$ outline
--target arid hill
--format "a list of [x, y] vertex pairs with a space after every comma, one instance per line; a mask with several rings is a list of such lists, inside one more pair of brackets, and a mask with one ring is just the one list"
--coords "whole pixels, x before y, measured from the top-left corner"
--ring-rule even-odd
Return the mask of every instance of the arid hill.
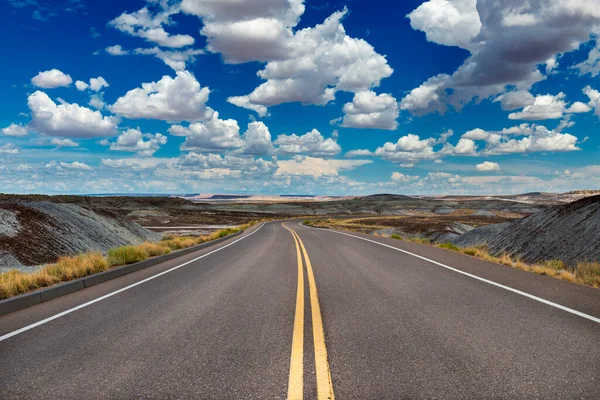
[[559, 259], [571, 265], [579, 261], [600, 261], [600, 196], [592, 196], [567, 204], [555, 206], [525, 218], [512, 222], [487, 226], [473, 230], [454, 239], [453, 243], [460, 246], [486, 245], [491, 253], [496, 255], [507, 253], [512, 256], [519, 256], [525, 261], [530, 263], [553, 259]]
[[89, 208], [72, 204], [39, 201], [29, 202], [25, 201], [13, 202], [0, 201], [0, 271], [27, 266], [32, 266], [55, 261], [59, 256], [71, 255], [93, 250], [106, 251], [108, 248], [160, 239], [160, 235], [145, 229], [131, 221], [107, 210]]

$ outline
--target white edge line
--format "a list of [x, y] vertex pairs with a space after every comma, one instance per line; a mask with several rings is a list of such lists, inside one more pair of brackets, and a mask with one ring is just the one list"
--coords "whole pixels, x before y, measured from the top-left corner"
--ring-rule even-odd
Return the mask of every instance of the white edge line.
[[263, 223], [255, 231], [224, 246], [198, 257], [174, 267], [117, 290], [62, 312], [24, 327], [4, 335], [0, 337], [0, 342], [49, 322], [101, 301], [123, 292], [137, 286], [169, 273], [208, 256], [235, 244], [236, 243], [249, 237], [260, 230], [265, 224]]
[[[492, 281], [466, 272], [449, 266], [408, 251], [400, 249], [390, 245], [382, 243], [369, 239], [330, 229], [326, 231], [352, 237], [358, 239], [384, 246], [429, 262], [437, 265], [452, 271], [503, 289], [531, 299], [581, 317], [600, 324], [600, 319], [584, 313], [561, 305], [539, 297], [530, 294]], [[319, 229], [308, 226], [299, 223], [299, 225], [312, 229]]]

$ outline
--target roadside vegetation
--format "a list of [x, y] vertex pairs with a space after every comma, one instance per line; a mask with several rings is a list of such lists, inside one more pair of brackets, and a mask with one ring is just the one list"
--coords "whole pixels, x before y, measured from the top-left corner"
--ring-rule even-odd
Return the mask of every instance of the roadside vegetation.
[[[436, 247], [461, 253], [491, 262], [497, 263], [521, 270], [594, 287], [600, 288], [600, 262], [580, 262], [573, 266], [569, 266], [560, 260], [548, 260], [540, 263], [530, 264], [524, 262], [518, 258], [514, 258], [507, 254], [503, 254], [499, 256], [492, 255], [485, 246], [481, 246], [461, 248], [451, 243], [439, 243], [434, 245]], [[326, 227], [344, 230], [353, 232], [366, 233], [364, 228], [382, 228], [377, 226], [360, 226], [349, 224], [348, 221], [333, 219], [306, 219], [303, 224], [310, 226]], [[397, 234], [392, 234], [389, 238], [430, 245], [431, 243], [429, 239], [417, 236], [415, 237], [403, 237]], [[376, 236], [383, 236], [377, 233]]]
[[0, 299], [4, 299], [38, 289], [105, 271], [111, 268], [143, 261], [150, 258], [211, 241], [246, 229], [258, 222], [252, 222], [235, 228], [226, 228], [207, 235], [192, 237], [165, 236], [160, 242], [146, 242], [139, 245], [125, 246], [109, 249], [106, 256], [97, 251], [78, 255], [59, 258], [56, 263], [47, 265], [36, 271], [30, 273], [22, 272], [16, 269], [0, 274]]

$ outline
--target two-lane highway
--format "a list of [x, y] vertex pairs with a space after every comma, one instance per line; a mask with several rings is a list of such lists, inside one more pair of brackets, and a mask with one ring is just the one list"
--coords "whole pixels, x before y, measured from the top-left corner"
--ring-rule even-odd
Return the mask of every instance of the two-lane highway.
[[297, 222], [273, 222], [251, 230], [241, 238], [39, 305], [0, 317], [0, 398], [41, 398], [64, 399], [99, 398], [197, 398], [201, 399], [274, 398], [353, 398], [360, 399], [433, 398], [599, 398], [600, 387], [600, 291], [531, 274], [422, 245], [300, 226]]

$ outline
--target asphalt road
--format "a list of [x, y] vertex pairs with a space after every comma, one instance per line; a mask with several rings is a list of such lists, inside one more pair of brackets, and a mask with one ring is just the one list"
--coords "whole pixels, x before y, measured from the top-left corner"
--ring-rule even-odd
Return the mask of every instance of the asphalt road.
[[[277, 222], [254, 228], [240, 238], [32, 307], [0, 317], [0, 399], [129, 399], [138, 398], [233, 399], [330, 398], [347, 399], [480, 398], [600, 399], [600, 290], [543, 277], [423, 245], [382, 238], [303, 227], [296, 222], [285, 223], [297, 236]], [[203, 256], [187, 265], [177, 266]]]

